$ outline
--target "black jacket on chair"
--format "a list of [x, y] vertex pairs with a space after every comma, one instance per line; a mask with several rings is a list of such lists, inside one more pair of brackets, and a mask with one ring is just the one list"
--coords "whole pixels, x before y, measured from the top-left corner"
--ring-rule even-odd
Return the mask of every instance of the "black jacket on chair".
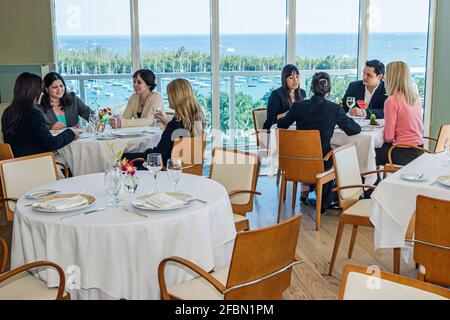
[[[374, 93], [372, 97], [371, 101], [366, 110], [367, 114], [367, 118], [371, 118], [370, 117], [372, 113], [376, 115], [377, 119], [384, 119], [384, 105], [385, 101], [388, 97], [386, 94], [385, 84], [384, 81], [381, 81], [379, 86]], [[347, 97], [355, 97], [355, 102], [359, 100], [365, 100], [365, 86], [362, 80], [350, 83], [346, 91], [342, 101], [345, 113], [349, 111], [349, 107], [347, 105]]]
[[311, 99], [294, 103], [287, 115], [277, 123], [278, 128], [288, 129], [292, 123], [296, 122], [296, 126], [297, 130], [319, 130], [321, 139], [323, 155], [324, 157], [331, 149], [331, 139], [334, 133], [335, 127], [337, 125], [349, 136], [355, 135], [361, 132], [360, 126], [352, 119], [347, 116], [342, 108], [337, 104], [327, 100], [322, 97], [314, 95]]
[[[277, 123], [277, 116], [286, 112], [289, 111], [290, 107], [291, 107], [284, 97], [283, 93], [283, 89], [280, 87], [272, 92], [268, 99], [267, 114], [267, 119], [264, 124], [263, 129], [269, 130], [273, 125]], [[302, 89], [300, 89], [302, 97], [306, 99], [306, 92]]]
[[[26, 110], [23, 114], [18, 127], [14, 136], [9, 136], [3, 131], [5, 144], [6, 143], [10, 144], [14, 155], [14, 157], [19, 157], [42, 153], [55, 151], [67, 145], [75, 139], [75, 135], [72, 130], [68, 129], [56, 136], [53, 136], [49, 130], [42, 114], [37, 108], [33, 107]], [[2, 125], [5, 129], [5, 116], [8, 112], [8, 108], [7, 108], [2, 118]]]

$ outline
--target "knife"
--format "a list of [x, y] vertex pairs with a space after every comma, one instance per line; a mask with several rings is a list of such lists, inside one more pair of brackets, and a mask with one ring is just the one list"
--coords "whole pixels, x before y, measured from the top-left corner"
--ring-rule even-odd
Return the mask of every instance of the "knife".
[[97, 212], [105, 210], [105, 208], [98, 208], [98, 209], [87, 211], [83, 213], [78, 213], [73, 215], [62, 217], [61, 220], [63, 220], [73, 217], [83, 215], [87, 215]]

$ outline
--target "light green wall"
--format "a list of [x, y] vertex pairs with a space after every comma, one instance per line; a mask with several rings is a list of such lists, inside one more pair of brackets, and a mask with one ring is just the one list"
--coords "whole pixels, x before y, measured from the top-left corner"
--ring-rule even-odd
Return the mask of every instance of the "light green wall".
[[435, 67], [433, 83], [433, 94], [432, 117], [430, 136], [437, 137], [441, 124], [450, 124], [450, 59], [449, 55], [450, 51], [450, 0], [438, 0], [436, 27], [435, 64]]

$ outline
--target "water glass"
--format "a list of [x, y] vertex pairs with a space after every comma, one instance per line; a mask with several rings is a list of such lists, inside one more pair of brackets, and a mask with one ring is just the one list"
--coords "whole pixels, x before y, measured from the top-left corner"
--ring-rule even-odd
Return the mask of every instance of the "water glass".
[[153, 175], [154, 179], [154, 189], [149, 193], [158, 193], [157, 182], [157, 174], [162, 168], [163, 167], [162, 156], [160, 153], [151, 153], [147, 155], [147, 159], [146, 166], [149, 172]]
[[181, 159], [169, 159], [167, 162], [167, 169], [169, 177], [172, 182], [174, 186], [175, 192], [178, 192], [177, 187], [177, 185], [181, 177], [182, 173], [182, 163]]
[[161, 108], [160, 107], [156, 107], [153, 114], [153, 120], [154, 120], [151, 126], [152, 127], [156, 127], [159, 121], [155, 116], [157, 113], [161, 112]]
[[120, 206], [120, 201], [118, 197], [119, 194], [122, 188], [122, 174], [120, 170], [114, 169], [115, 170], [106, 171], [105, 174], [105, 187], [106, 191], [110, 194], [111, 198], [108, 202], [106, 206], [116, 208]]
[[354, 106], [355, 108], [356, 102], [355, 97], [347, 97], [346, 103], [349, 108], [352, 109]]

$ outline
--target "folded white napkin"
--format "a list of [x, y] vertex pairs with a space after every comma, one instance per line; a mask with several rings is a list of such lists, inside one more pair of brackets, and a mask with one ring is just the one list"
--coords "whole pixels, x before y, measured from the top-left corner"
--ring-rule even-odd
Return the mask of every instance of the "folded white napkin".
[[181, 200], [175, 198], [171, 196], [166, 193], [159, 193], [157, 194], [151, 195], [144, 198], [145, 202], [144, 206], [145, 205], [158, 208], [161, 209], [170, 209], [179, 207], [185, 204], [185, 202]]
[[32, 207], [38, 207], [43, 209], [52, 210], [64, 210], [80, 206], [85, 204], [88, 203], [88, 199], [79, 195], [70, 198], [60, 199], [56, 198], [45, 202], [39, 202], [33, 203]]

